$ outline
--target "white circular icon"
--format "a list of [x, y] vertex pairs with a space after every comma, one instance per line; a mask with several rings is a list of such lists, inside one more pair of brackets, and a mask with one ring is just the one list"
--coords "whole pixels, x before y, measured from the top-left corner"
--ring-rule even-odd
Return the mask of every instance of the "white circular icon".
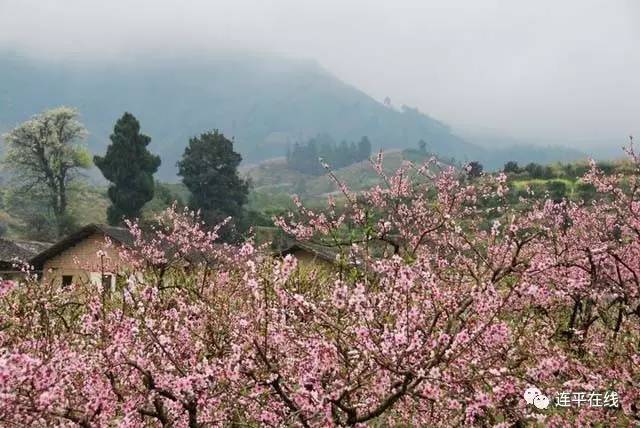
[[524, 398], [527, 404], [533, 404], [536, 396], [542, 395], [541, 391], [538, 388], [534, 387], [530, 387], [525, 390], [524, 394]]
[[533, 401], [534, 406], [539, 409], [545, 409], [549, 406], [550, 402], [549, 398], [547, 396], [540, 394], [535, 397]]

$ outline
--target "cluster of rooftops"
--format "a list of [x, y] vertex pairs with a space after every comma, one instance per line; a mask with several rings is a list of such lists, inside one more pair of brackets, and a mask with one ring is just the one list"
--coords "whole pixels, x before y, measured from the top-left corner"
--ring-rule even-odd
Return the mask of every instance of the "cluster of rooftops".
[[[13, 240], [0, 238], [0, 279], [14, 279], [23, 275], [20, 265], [25, 262], [38, 272], [49, 271], [56, 271], [63, 282], [72, 280], [73, 275], [83, 275], [90, 278], [92, 268], [78, 268], [76, 259], [83, 258], [87, 267], [93, 264], [97, 252], [107, 239], [121, 246], [129, 247], [134, 244], [134, 238], [128, 229], [100, 224], [90, 224], [54, 243]], [[284, 256], [288, 254], [325, 264], [336, 262], [336, 253], [327, 247], [295, 241], [291, 241], [274, 251], [275, 255]]]

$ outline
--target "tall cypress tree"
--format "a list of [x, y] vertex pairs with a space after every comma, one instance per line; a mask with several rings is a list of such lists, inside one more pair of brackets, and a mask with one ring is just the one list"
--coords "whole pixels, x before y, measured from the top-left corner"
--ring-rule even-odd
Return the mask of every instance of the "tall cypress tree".
[[183, 183], [191, 192], [190, 208], [201, 210], [205, 221], [211, 225], [214, 225], [228, 216], [233, 217], [236, 222], [243, 214], [243, 205], [247, 202], [248, 188], [248, 182], [239, 176], [237, 169], [242, 159], [241, 155], [234, 151], [233, 142], [216, 130], [190, 139], [181, 159], [178, 163], [179, 174], [183, 179]]
[[148, 136], [140, 133], [140, 125], [138, 121], [131, 113], [125, 112], [123, 116], [116, 122], [113, 133], [110, 137], [111, 142], [104, 157], [94, 156], [94, 163], [101, 171], [105, 178], [112, 183], [108, 190], [108, 195], [112, 203], [107, 213], [109, 223], [113, 225], [121, 224], [124, 218], [139, 218], [142, 207], [154, 197], [154, 185], [153, 174], [157, 171], [161, 161], [159, 157], [149, 152], [146, 148], [152, 139]]

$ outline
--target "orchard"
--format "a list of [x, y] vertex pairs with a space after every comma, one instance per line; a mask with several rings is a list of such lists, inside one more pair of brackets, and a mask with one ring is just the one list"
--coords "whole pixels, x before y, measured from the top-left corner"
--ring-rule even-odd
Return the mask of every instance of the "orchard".
[[[591, 202], [524, 198], [516, 205], [507, 203], [508, 184], [504, 175], [485, 175], [472, 179], [457, 170], [432, 162], [419, 167], [407, 165], [388, 177], [382, 167], [382, 155], [372, 162], [384, 185], [356, 194], [338, 182], [343, 196], [320, 211], [309, 210], [297, 200], [297, 210], [275, 222], [295, 239], [322, 242], [337, 250], [335, 269], [325, 272], [300, 266], [294, 257], [275, 258], [249, 241], [239, 246], [216, 244], [217, 230], [207, 231], [194, 213], [167, 210], [150, 233], [143, 233], [137, 224], [129, 225], [137, 243], [121, 255], [128, 262], [115, 291], [107, 293], [86, 283], [64, 288], [40, 281], [30, 272], [22, 282], [3, 281], [0, 290], [0, 426], [165, 427], [498, 426], [632, 426], [640, 423], [640, 158], [629, 149], [634, 174], [605, 175], [594, 165], [582, 180], [595, 186], [599, 196]], [[618, 406], [558, 405], [554, 398], [566, 392], [616, 392]], [[550, 405], [543, 410], [527, 403], [522, 394], [533, 386], [550, 398]]]

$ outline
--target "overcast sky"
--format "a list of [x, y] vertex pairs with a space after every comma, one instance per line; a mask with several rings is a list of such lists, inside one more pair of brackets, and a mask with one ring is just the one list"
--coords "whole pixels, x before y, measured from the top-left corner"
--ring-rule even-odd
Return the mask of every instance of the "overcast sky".
[[640, 1], [632, 0], [440, 0], [316, 0], [0, 0], [0, 46], [37, 56], [57, 57], [114, 58], [149, 51], [214, 52], [219, 49], [262, 51], [313, 59], [343, 80], [358, 87], [378, 99], [389, 96], [395, 105], [408, 104], [457, 127], [494, 131], [524, 139], [582, 141], [609, 140], [618, 146], [628, 133], [640, 134]]

